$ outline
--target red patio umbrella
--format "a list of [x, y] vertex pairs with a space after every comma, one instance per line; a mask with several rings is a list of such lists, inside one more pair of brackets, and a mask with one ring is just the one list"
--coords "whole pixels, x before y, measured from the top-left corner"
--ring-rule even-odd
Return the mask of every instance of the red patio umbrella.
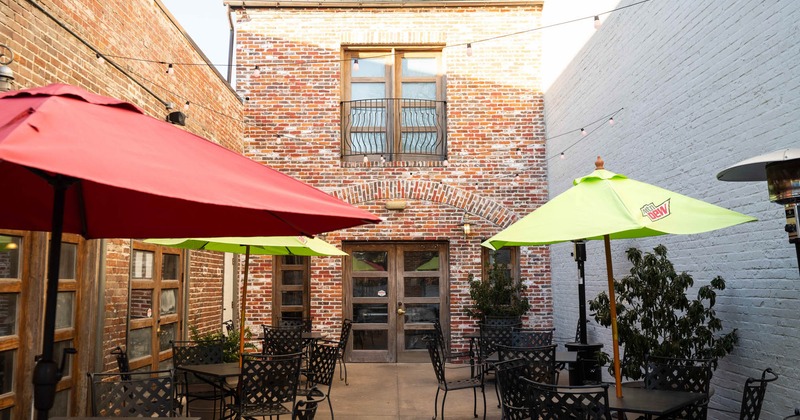
[[55, 316], [61, 237], [63, 232], [80, 234], [86, 238], [152, 238], [206, 236], [286, 236], [315, 234], [380, 221], [375, 215], [350, 205], [310, 186], [195, 135], [147, 115], [139, 108], [123, 101], [94, 94], [73, 86], [56, 84], [49, 86], [0, 94], [0, 190], [4, 198], [0, 210], [0, 228], [52, 232], [49, 255], [42, 356], [34, 371], [34, 404], [40, 418], [45, 418], [52, 405], [59, 373], [53, 358]]

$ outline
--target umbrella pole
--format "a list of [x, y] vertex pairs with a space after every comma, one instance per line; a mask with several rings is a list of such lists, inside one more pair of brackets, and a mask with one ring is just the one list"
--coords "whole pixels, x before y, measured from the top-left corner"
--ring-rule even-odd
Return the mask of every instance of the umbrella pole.
[[247, 296], [249, 269], [250, 245], [246, 245], [244, 282], [243, 283], [241, 304], [240, 305], [240, 323], [239, 330], [240, 328], [239, 359], [239, 365], [241, 368], [244, 352], [245, 330], [245, 316]]
[[72, 182], [59, 176], [47, 179], [54, 189], [54, 194], [51, 233], [49, 248], [45, 302], [45, 310], [42, 353], [34, 368], [33, 374], [34, 394], [34, 408], [38, 411], [37, 419], [42, 420], [47, 420], [49, 410], [53, 407], [57, 384], [61, 374], [54, 359], [54, 339], [61, 247], [66, 190]]
[[587, 332], [586, 323], [587, 325], [586, 310], [585, 283], [585, 270], [584, 263], [586, 260], [586, 248], [585, 241], [579, 240], [581, 241], [574, 241], [575, 248], [574, 253], [574, 257], [577, 263], [579, 274], [578, 294], [579, 296], [579, 311], [578, 332], [580, 344], [587, 344]]
[[614, 361], [614, 370], [616, 394], [617, 398], [622, 398], [619, 348], [618, 339], [617, 319], [616, 308], [616, 301], [614, 287], [613, 269], [612, 265], [610, 243], [610, 239], [609, 235], [604, 235], [604, 240], [606, 259], [609, 294], [610, 308], [610, 313], [612, 333], [612, 341]]

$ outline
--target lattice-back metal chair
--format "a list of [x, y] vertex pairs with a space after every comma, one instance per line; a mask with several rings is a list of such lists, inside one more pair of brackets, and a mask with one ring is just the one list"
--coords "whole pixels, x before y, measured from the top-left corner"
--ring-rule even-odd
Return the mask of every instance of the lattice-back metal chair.
[[318, 406], [323, 400], [328, 398], [327, 396], [316, 388], [311, 388], [304, 398], [297, 399], [292, 412], [292, 420], [314, 420]]
[[290, 317], [283, 317], [278, 319], [278, 327], [288, 327], [301, 328], [305, 332], [311, 332], [312, 328], [312, 321], [310, 318]]
[[608, 400], [608, 384], [602, 384], [583, 386], [571, 386], [544, 384], [522, 379], [530, 385], [531, 399], [531, 413], [536, 413], [539, 420], [559, 420], [570, 419], [593, 420], [612, 420]]
[[299, 380], [302, 354], [298, 352], [293, 354], [273, 355], [245, 354], [242, 358], [242, 372], [240, 376], [234, 402], [226, 407], [230, 414], [237, 419], [255, 417], [278, 416], [292, 413], [292, 409], [285, 406], [294, 407]]
[[767, 368], [762, 373], [760, 379], [751, 377], [747, 379], [744, 386], [740, 412], [740, 420], [758, 420], [759, 418], [767, 384], [770, 382], [777, 380], [778, 376], [773, 372], [771, 368]]
[[529, 382], [523, 380], [524, 377], [530, 379], [530, 364], [528, 360], [520, 358], [498, 362], [495, 366], [496, 370], [497, 388], [499, 393], [499, 397], [501, 402], [502, 416], [503, 420], [531, 420], [530, 407], [530, 398], [531, 394]]
[[[427, 340], [427, 347], [438, 384], [435, 401], [435, 410], [433, 420], [436, 420], [438, 415], [438, 398], [440, 391], [444, 391], [444, 393], [441, 405], [442, 419], [444, 419], [444, 413], [446, 398], [449, 391], [464, 389], [473, 389], [473, 406], [474, 416], [478, 418], [477, 411], [477, 390], [480, 389], [483, 399], [483, 418], [486, 419], [486, 401], [484, 389], [483, 375], [480, 369], [476, 371], [470, 368], [470, 374], [466, 378], [451, 380], [447, 379], [446, 370], [444, 365], [445, 361], [439, 344], [434, 338]], [[454, 369], [447, 369], [448, 372], [453, 372]], [[471, 366], [464, 365], [467, 369]]]
[[[223, 363], [223, 341], [171, 341], [173, 367], [177, 369], [184, 365], [199, 365]], [[214, 411], [217, 411], [217, 402], [219, 402], [219, 410], [223, 408], [223, 401], [226, 395], [222, 387], [214, 383], [211, 379], [183, 371], [178, 371], [176, 385], [177, 395], [185, 399], [186, 408], [189, 412], [190, 402], [197, 400], [214, 401]]]
[[645, 365], [646, 370], [644, 383], [646, 389], [680, 390], [705, 394], [706, 398], [697, 403], [682, 410], [673, 417], [688, 420], [703, 420], [707, 419], [708, 397], [715, 359], [688, 359], [661, 357], [647, 355]]
[[119, 346], [116, 346], [110, 353], [115, 356], [119, 371], [123, 380], [128, 380], [131, 376], [126, 374], [131, 371], [130, 370], [129, 360], [126, 351]]
[[528, 370], [525, 377], [536, 382], [550, 384], [557, 384], [559, 374], [557, 369], [556, 354], [557, 345], [552, 345], [536, 347], [515, 347], [498, 345], [497, 349], [499, 360], [504, 361], [522, 358], [528, 362]]
[[262, 354], [271, 355], [276, 355], [291, 354], [301, 352], [303, 348], [302, 330], [301, 326], [287, 327], [264, 325], [263, 328], [264, 335], [263, 339]]
[[349, 319], [343, 319], [338, 344], [339, 351], [338, 358], [340, 370], [340, 380], [344, 380], [346, 385], [349, 385], [347, 374], [346, 359], [346, 351], [349, 338], [352, 328], [352, 321]]
[[88, 373], [92, 394], [91, 407], [93, 416], [114, 417], [175, 417], [177, 409], [175, 398], [174, 379], [174, 370], [163, 370], [148, 372], [131, 372], [126, 375], [127, 379], [123, 379], [120, 373]]
[[498, 326], [517, 327], [521, 327], [522, 322], [520, 318], [515, 316], [485, 316], [483, 320], [483, 324], [487, 325]]
[[512, 333], [511, 346], [516, 347], [535, 347], [548, 346], [552, 344], [552, 341], [554, 329], [539, 329], [517, 328], [513, 328]]
[[480, 337], [478, 345], [478, 358], [481, 368], [485, 374], [490, 373], [494, 371], [493, 363], [489, 359], [497, 350], [498, 345], [511, 346], [513, 327], [512, 325], [496, 325], [480, 324]]
[[308, 396], [311, 391], [322, 392], [327, 398], [332, 420], [334, 419], [334, 414], [330, 398], [330, 394], [339, 352], [338, 342], [334, 341], [320, 341], [312, 344], [306, 366], [303, 372], [307, 379], [305, 388], [298, 391], [298, 395]]

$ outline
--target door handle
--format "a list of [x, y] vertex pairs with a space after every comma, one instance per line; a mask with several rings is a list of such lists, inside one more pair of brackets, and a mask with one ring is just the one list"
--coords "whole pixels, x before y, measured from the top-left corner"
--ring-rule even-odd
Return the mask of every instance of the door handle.
[[402, 308], [398, 308], [397, 310], [397, 314], [399, 315], [403, 315], [407, 312]]

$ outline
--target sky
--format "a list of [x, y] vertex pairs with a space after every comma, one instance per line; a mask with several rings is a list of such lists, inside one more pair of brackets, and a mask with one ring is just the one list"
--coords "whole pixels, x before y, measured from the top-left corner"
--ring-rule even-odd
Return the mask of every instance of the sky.
[[214, 65], [218, 65], [217, 68], [224, 78], [227, 74], [227, 67], [230, 32], [227, 14], [227, 8], [223, 4], [223, 0], [161, 0], [178, 22]]

